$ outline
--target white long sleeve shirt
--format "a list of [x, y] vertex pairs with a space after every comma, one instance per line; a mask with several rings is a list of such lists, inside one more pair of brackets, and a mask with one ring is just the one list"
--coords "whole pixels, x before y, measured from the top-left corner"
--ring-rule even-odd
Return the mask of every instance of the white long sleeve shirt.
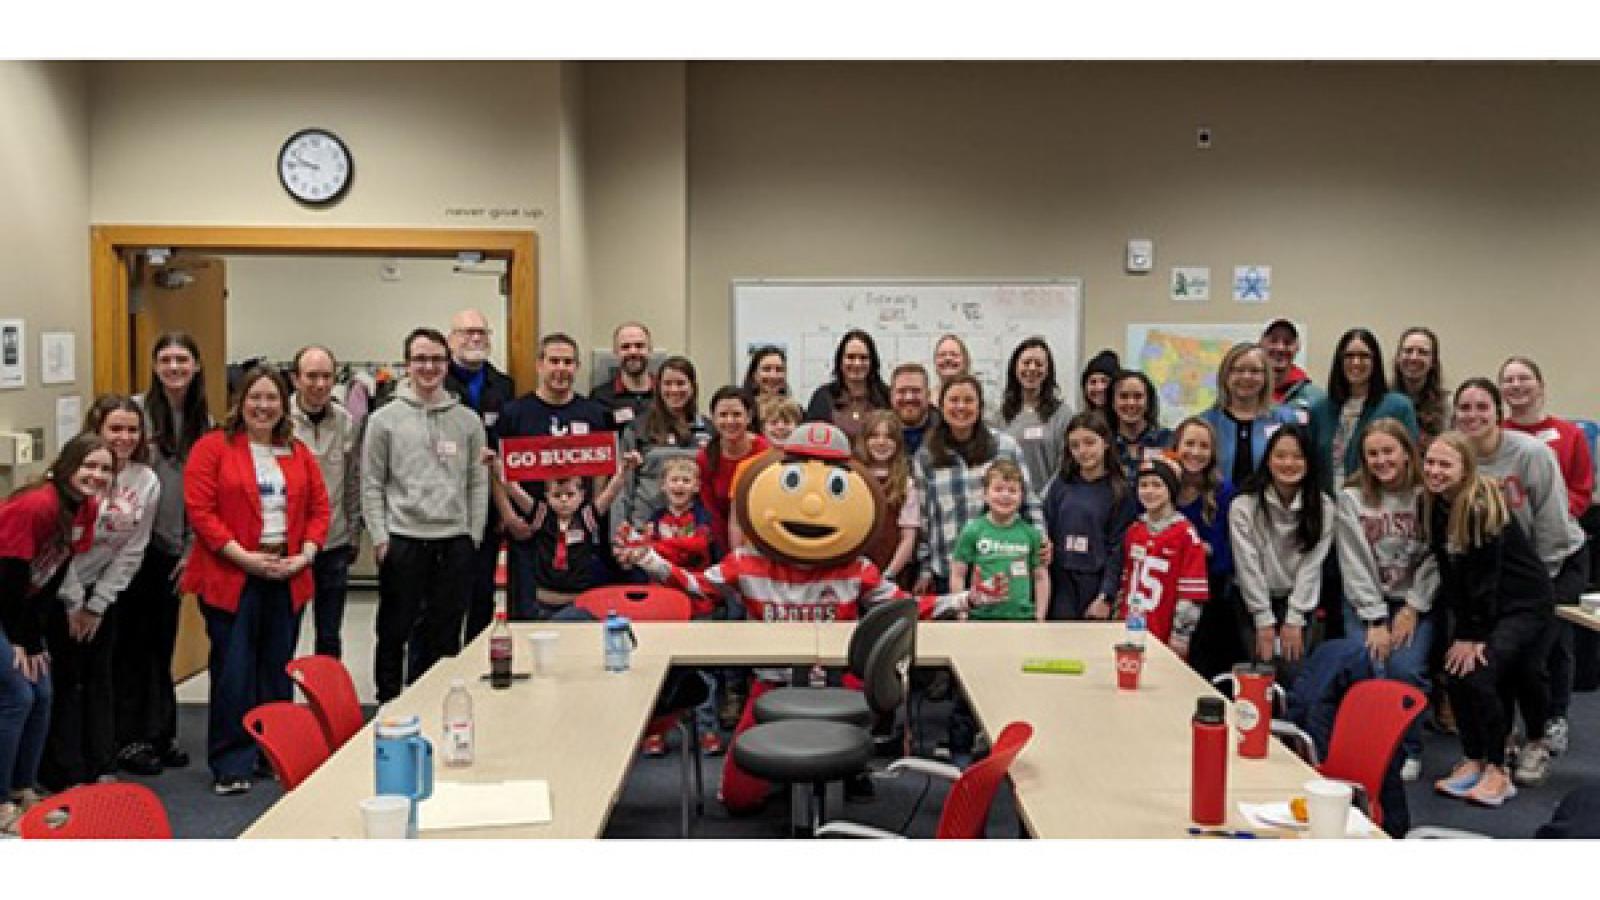
[[151, 534], [161, 490], [159, 478], [148, 465], [129, 461], [118, 473], [98, 513], [91, 548], [73, 557], [58, 593], [70, 613], [85, 605], [92, 613], [103, 614], [132, 580], [140, 568]]

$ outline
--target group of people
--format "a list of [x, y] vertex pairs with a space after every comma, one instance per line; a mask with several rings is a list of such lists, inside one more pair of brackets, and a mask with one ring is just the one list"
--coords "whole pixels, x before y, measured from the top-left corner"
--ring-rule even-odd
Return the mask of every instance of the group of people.
[[[0, 828], [49, 791], [127, 771], [146, 776], [189, 762], [177, 743], [171, 664], [181, 592], [198, 594], [211, 647], [207, 756], [217, 794], [244, 793], [265, 770], [241, 717], [257, 703], [292, 698], [286, 671], [306, 604], [312, 604], [316, 652], [338, 657], [349, 569], [366, 534], [380, 567], [374, 674], [380, 704], [479, 633], [495, 614], [498, 550], [507, 547], [506, 610], [514, 620], [568, 617], [585, 589], [653, 577], [613, 550], [619, 532], [644, 539], [660, 558], [685, 572], [707, 568], [746, 542], [731, 506], [740, 467], [814, 420], [838, 426], [887, 501], [864, 554], [883, 579], [922, 596], [988, 585], [960, 618], [1038, 620], [1142, 618], [1148, 630], [1208, 677], [1248, 660], [1273, 662], [1288, 682], [1336, 640], [1360, 642], [1373, 673], [1432, 689], [1460, 732], [1463, 758], [1435, 787], [1491, 807], [1541, 779], [1567, 742], [1574, 645], [1553, 604], [1574, 601], [1588, 581], [1594, 469], [1584, 434], [1544, 410], [1544, 379], [1532, 359], [1511, 357], [1496, 375], [1444, 389], [1437, 336], [1420, 326], [1401, 334], [1391, 374], [1376, 335], [1358, 327], [1339, 337], [1325, 389], [1298, 367], [1299, 330], [1283, 318], [1221, 360], [1215, 406], [1168, 429], [1161, 424], [1158, 385], [1107, 350], [1092, 357], [1069, 395], [1043, 338], [1022, 340], [1008, 359], [1003, 396], [987, 400], [959, 336], [941, 337], [931, 364], [904, 360], [887, 372], [870, 332], [852, 329], [838, 343], [830, 379], [802, 405], [790, 394], [784, 349], [771, 345], [752, 352], [743, 384], [717, 387], [703, 407], [695, 364], [672, 354], [651, 371], [651, 332], [638, 321], [614, 329], [615, 375], [587, 397], [578, 392], [579, 343], [563, 333], [540, 339], [537, 386], [525, 395], [488, 360], [493, 332], [480, 312], [464, 310], [445, 332], [416, 327], [402, 341], [405, 376], [389, 401], [358, 421], [335, 397], [335, 352], [314, 344], [298, 351], [287, 374], [266, 366], [245, 371], [220, 425], [207, 408], [199, 347], [187, 334], [164, 334], [154, 346], [152, 383], [142, 397], [101, 396], [44, 477], [0, 504], [0, 642], [16, 660], [0, 672]], [[619, 469], [612, 477], [508, 481], [496, 450], [504, 438], [616, 433]], [[702, 751], [716, 753], [743, 704], [738, 672], [709, 673]], [[956, 703], [951, 753], [970, 752], [971, 724]], [[1420, 734], [1405, 738], [1406, 778], [1420, 771]], [[742, 619], [740, 603], [714, 603], [711, 616]], [[1514, 709], [1525, 723], [1521, 745], [1510, 742]]]

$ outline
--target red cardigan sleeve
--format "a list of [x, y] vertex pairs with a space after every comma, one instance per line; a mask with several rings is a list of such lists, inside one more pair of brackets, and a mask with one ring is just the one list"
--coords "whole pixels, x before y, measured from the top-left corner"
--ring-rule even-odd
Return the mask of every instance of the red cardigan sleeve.
[[214, 430], [201, 438], [193, 447], [184, 470], [184, 499], [189, 522], [198, 540], [212, 553], [220, 553], [223, 546], [236, 538], [220, 513], [219, 490], [228, 451], [228, 440], [224, 431]]

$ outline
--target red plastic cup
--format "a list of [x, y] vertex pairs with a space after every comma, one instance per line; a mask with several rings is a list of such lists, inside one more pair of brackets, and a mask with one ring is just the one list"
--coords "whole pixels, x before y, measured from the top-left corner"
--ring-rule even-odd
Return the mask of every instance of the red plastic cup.
[[1144, 648], [1134, 644], [1119, 644], [1115, 646], [1118, 688], [1124, 690], [1137, 690], [1144, 661]]

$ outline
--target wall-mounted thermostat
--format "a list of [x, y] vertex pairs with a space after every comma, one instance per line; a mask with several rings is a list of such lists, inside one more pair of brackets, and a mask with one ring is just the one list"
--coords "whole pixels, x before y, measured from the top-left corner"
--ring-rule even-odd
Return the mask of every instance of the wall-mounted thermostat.
[[1127, 273], [1147, 273], [1153, 270], [1154, 265], [1153, 258], [1154, 249], [1152, 240], [1144, 239], [1133, 239], [1127, 243], [1126, 269]]

